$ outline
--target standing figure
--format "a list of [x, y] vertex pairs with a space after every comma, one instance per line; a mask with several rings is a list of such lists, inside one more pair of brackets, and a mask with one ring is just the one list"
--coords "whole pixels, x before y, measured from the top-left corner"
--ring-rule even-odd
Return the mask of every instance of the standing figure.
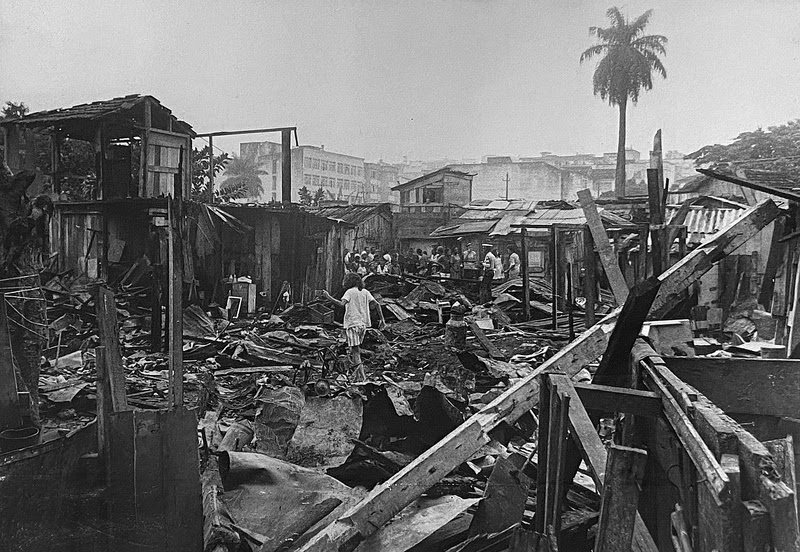
[[480, 293], [480, 301], [483, 305], [491, 300], [491, 288], [493, 280], [502, 278], [502, 264], [500, 260], [496, 255], [492, 244], [484, 244], [486, 251], [483, 263], [483, 272]]
[[331, 302], [345, 309], [343, 324], [347, 343], [350, 349], [350, 359], [353, 366], [353, 373], [357, 375], [359, 381], [366, 381], [366, 376], [361, 357], [360, 348], [366, 333], [366, 329], [371, 326], [370, 306], [376, 305], [380, 318], [380, 327], [381, 331], [385, 326], [385, 320], [379, 305], [370, 292], [363, 288], [363, 282], [360, 275], [349, 273], [344, 276], [343, 285], [345, 291], [341, 300], [332, 297], [327, 291], [323, 291], [323, 296]]
[[517, 278], [520, 274], [521, 264], [519, 255], [517, 254], [512, 245], [507, 246], [507, 250], [509, 257], [508, 267], [506, 271], [507, 277], [509, 280]]

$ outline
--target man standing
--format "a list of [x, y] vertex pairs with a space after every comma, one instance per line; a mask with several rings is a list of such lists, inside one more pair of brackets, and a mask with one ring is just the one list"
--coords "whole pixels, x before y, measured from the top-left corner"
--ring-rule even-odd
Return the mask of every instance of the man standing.
[[488, 303], [491, 299], [491, 285], [494, 280], [501, 280], [503, 275], [502, 264], [500, 260], [495, 253], [493, 244], [483, 244], [486, 249], [486, 253], [483, 262], [483, 274], [480, 293], [480, 303]]

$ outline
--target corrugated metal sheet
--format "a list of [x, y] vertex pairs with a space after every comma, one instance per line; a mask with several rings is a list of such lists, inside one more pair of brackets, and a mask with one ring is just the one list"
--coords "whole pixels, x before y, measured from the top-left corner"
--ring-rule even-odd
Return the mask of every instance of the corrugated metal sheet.
[[325, 207], [311, 211], [313, 213], [320, 216], [341, 221], [355, 225], [359, 225], [370, 218], [383, 212], [390, 213], [389, 203], [373, 205], [353, 205]]
[[[687, 215], [685, 223], [688, 235], [687, 238], [688, 243], [701, 243], [714, 234], [736, 221], [745, 211], [744, 207], [740, 209], [732, 208], [722, 208], [692, 207]], [[667, 209], [668, 220], [672, 220], [679, 208], [669, 206]]]
[[481, 220], [479, 221], [472, 221], [462, 222], [456, 225], [449, 225], [438, 228], [431, 233], [431, 237], [441, 237], [462, 235], [478, 233], [488, 233], [494, 226], [498, 222], [495, 220]]

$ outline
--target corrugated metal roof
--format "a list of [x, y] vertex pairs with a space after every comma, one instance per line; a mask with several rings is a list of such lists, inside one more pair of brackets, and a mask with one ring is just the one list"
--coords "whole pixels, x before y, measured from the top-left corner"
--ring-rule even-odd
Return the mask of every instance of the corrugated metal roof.
[[486, 233], [490, 231], [498, 221], [494, 220], [479, 220], [477, 221], [466, 221], [458, 224], [439, 227], [431, 233], [431, 237], [438, 237], [453, 236], [477, 233]]
[[[688, 234], [687, 239], [688, 243], [701, 243], [709, 237], [723, 229], [737, 220], [745, 212], [745, 208], [712, 208], [697, 206], [692, 206], [689, 211], [684, 224], [686, 225]], [[667, 206], [667, 220], [671, 220], [678, 211], [678, 207]]]

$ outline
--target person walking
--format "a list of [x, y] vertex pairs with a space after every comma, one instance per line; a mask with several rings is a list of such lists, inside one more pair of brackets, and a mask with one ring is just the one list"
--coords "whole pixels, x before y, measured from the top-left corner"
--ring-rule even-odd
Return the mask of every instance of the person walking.
[[349, 273], [345, 275], [342, 286], [346, 289], [341, 300], [335, 298], [326, 290], [322, 291], [323, 298], [338, 306], [343, 307], [345, 311], [343, 323], [347, 345], [349, 346], [350, 360], [353, 367], [353, 374], [361, 381], [366, 381], [366, 376], [363, 365], [360, 348], [365, 337], [367, 328], [371, 327], [370, 307], [376, 304], [380, 319], [379, 329], [383, 330], [385, 326], [385, 319], [378, 303], [369, 291], [363, 288], [363, 279], [357, 274]]
[[507, 277], [510, 280], [519, 277], [520, 273], [521, 265], [519, 256], [512, 245], [507, 246], [507, 251], [509, 256], [509, 260], [508, 267], [506, 271]]

